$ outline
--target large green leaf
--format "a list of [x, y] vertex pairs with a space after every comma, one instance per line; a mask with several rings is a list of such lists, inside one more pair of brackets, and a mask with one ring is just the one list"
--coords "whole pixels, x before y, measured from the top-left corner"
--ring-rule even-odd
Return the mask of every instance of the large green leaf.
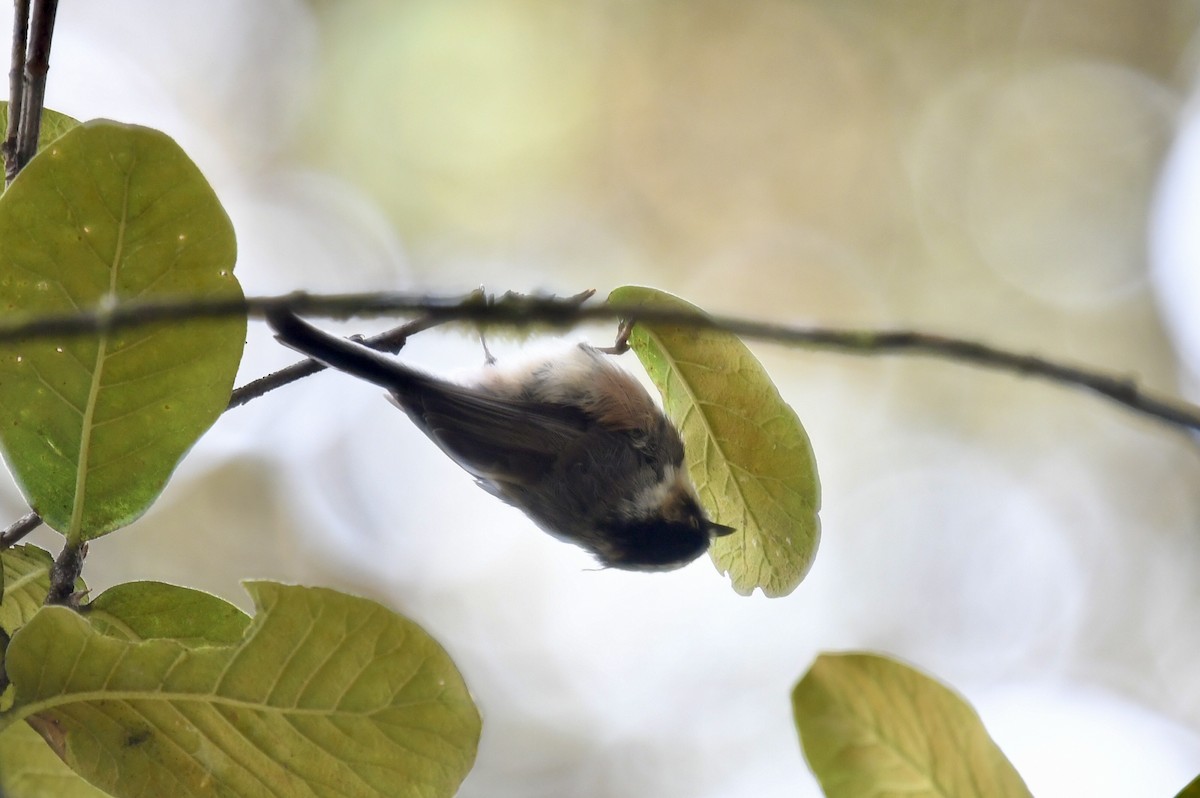
[[[98, 536], [134, 520], [156, 498], [182, 456], [225, 408], [245, 340], [245, 318], [160, 324], [101, 335], [24, 342], [0, 347], [0, 445], [30, 504], [49, 525], [78, 541]], [[36, 155], [0, 199], [0, 314], [64, 313], [120, 299], [174, 296], [239, 298], [242, 292], [232, 273], [236, 246], [230, 221], [199, 170], [167, 135], [149, 129], [98, 120], [74, 128]]]
[[[69, 130], [79, 125], [79, 121], [66, 115], [47, 109], [43, 109], [39, 135], [38, 147], [40, 149], [61, 136]], [[9, 102], [0, 100], [0, 139], [4, 136], [7, 130]]]
[[793, 709], [805, 755], [828, 798], [860, 798], [864, 796], [904, 795], [908, 798], [1031, 798], [1020, 776], [988, 735], [978, 715], [959, 695], [922, 673], [887, 658], [871, 654], [822, 654], [793, 691]]
[[188, 645], [171, 639], [127, 640], [97, 630], [82, 615], [61, 607], [44, 607], [13, 638], [9, 648], [9, 675], [16, 688], [17, 704], [0, 724], [25, 716], [73, 769], [114, 796], [200, 795], [275, 798], [290, 796], [409, 796], [452, 796], [474, 760], [480, 720], [462, 679], [444, 651], [416, 625], [373, 602], [326, 590], [258, 582], [247, 585], [258, 611], [242, 639], [231, 645]]
[[[114, 586], [85, 606], [85, 616], [98, 631], [130, 640], [171, 638], [186, 645], [236, 644], [251, 621], [240, 609], [212, 595], [191, 589], [157, 582], [135, 582]], [[66, 765], [41, 736], [25, 723], [17, 723], [0, 734], [0, 794], [30, 798], [99, 798], [108, 794], [92, 786]], [[21, 575], [27, 585], [35, 585], [31, 596], [37, 603], [19, 602], [25, 616], [16, 626], [23, 624], [42, 603], [48, 588], [49, 555], [40, 551], [41, 556], [28, 557], [41, 568], [24, 570], [37, 576], [36, 581]]]
[[108, 794], [91, 785], [69, 768], [27, 723], [17, 723], [0, 734], [0, 795], [9, 798], [107, 798]]
[[[738, 528], [738, 533], [715, 540], [710, 553], [720, 572], [729, 574], [735, 591], [746, 596], [759, 587], [767, 597], [787, 595], [798, 585], [813, 563], [820, 536], [820, 489], [814, 455], [807, 435], [794, 411], [782, 398], [759, 361], [735, 336], [715, 331], [638, 322], [629, 342], [663, 397], [666, 411], [679, 427], [686, 448], [688, 469], [703, 503], [717, 522]], [[626, 286], [612, 291], [608, 300], [616, 304], [701, 312], [683, 300], [653, 289]]]

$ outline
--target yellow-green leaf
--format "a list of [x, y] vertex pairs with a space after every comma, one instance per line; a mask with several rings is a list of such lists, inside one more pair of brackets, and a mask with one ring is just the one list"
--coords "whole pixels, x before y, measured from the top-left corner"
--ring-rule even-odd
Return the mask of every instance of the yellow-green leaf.
[[[62, 135], [72, 128], [80, 124], [78, 120], [63, 114], [47, 109], [43, 109], [39, 133], [38, 148], [42, 148]], [[0, 139], [7, 129], [9, 103], [5, 101], [0, 101]]]
[[86, 617], [98, 631], [128, 640], [141, 640], [168, 638], [190, 646], [236, 644], [243, 636], [251, 619], [236, 606], [214, 595], [197, 590], [160, 582], [142, 581], [119, 584], [107, 590], [85, 606]]
[[[734, 335], [715, 331], [638, 322], [629, 342], [663, 397], [665, 410], [679, 428], [686, 447], [688, 469], [703, 503], [716, 522], [735, 527], [739, 532], [713, 541], [711, 555], [720, 572], [729, 574], [735, 591], [746, 596], [759, 587], [766, 596], [785, 596], [799, 584], [813, 563], [820, 536], [820, 489], [816, 465], [809, 438], [794, 411], [782, 398], [759, 361]], [[697, 308], [673, 296], [653, 289], [627, 286], [613, 290], [608, 300], [615, 304], [701, 312]]]
[[[54, 561], [49, 553], [31, 544], [22, 544], [0, 551], [0, 572], [3, 576], [3, 590], [0, 594], [0, 674], [5, 673], [5, 660], [10, 637], [33, 616], [46, 600], [50, 586], [50, 572]], [[0, 712], [7, 711], [14, 701], [15, 689], [6, 679], [0, 679]], [[76, 581], [76, 590], [87, 590], [81, 579]]]
[[[0, 629], [11, 635], [32, 617], [45, 601], [50, 587], [50, 571], [53, 565], [53, 558], [49, 552], [31, 544], [21, 544], [0, 552], [0, 563], [4, 576], [4, 588], [0, 601]], [[80, 579], [76, 584], [76, 590], [87, 590]]]
[[912, 798], [1031, 798], [1022, 779], [987, 733], [978, 715], [959, 695], [924, 674], [885, 657], [871, 654], [822, 654], [792, 692], [793, 710], [805, 756], [828, 798], [860, 798], [864, 796], [902, 795]]
[[91, 785], [73, 771], [58, 757], [37, 732], [25, 723], [17, 723], [0, 734], [0, 796], [15, 798], [108, 798], [108, 794]]
[[[135, 582], [113, 586], [84, 607], [85, 616], [95, 629], [106, 634], [132, 640], [171, 638], [185, 645], [235, 644], [242, 636], [251, 619], [235, 606], [202, 591], [156, 582]], [[0, 794], [30, 798], [101, 798], [108, 795], [90, 784], [73, 771], [57, 756], [44, 739], [26, 723], [16, 723], [0, 734]], [[35, 549], [17, 554], [31, 567], [13, 567], [23, 585], [13, 606], [20, 609], [21, 619], [10, 628], [17, 628], [40, 607], [48, 588], [49, 553]]]
[[[156, 324], [107, 334], [23, 342], [0, 347], [0, 445], [28, 501], [49, 525], [77, 541], [96, 537], [134, 520], [155, 500], [182, 456], [226, 406], [245, 340], [246, 318]], [[232, 273], [236, 247], [231, 223], [204, 177], [173, 140], [158, 131], [98, 120], [74, 128], [36, 155], [0, 199], [0, 314], [69, 313], [116, 300], [160, 298], [167, 296], [241, 298], [241, 290]]]
[[209, 795], [226, 797], [339, 796], [346, 798], [393, 796], [432, 798], [453, 795], [475, 758], [480, 719], [463, 681], [446, 653], [420, 627], [375, 603], [329, 590], [256, 582], [247, 586], [258, 610], [241, 640], [231, 645], [192, 645], [169, 639], [129, 640], [98, 631], [82, 615], [61, 607], [44, 607], [14, 636], [9, 647], [9, 675], [16, 688], [17, 704], [0, 725], [25, 716], [73, 770], [114, 796]]

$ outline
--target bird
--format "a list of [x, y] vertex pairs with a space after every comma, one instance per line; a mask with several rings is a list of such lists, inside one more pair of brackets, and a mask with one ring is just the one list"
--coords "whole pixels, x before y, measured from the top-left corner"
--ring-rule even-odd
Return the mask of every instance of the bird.
[[637, 571], [668, 571], [684, 566], [706, 552], [713, 540], [737, 530], [710, 520], [686, 471], [684, 442], [675, 426], [631, 373], [612, 363], [607, 351], [579, 342], [558, 352], [500, 366], [487, 352], [487, 363], [473, 378], [453, 382], [411, 367], [356, 342], [324, 332], [286, 309], [271, 309], [265, 316], [278, 341], [328, 366], [382, 387], [419, 429], [490, 494], [521, 511], [548, 534], [588, 550], [603, 567]]

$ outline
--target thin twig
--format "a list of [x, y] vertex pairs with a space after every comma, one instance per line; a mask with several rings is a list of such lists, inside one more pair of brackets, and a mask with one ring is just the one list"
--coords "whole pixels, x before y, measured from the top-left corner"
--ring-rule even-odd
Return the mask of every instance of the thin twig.
[[38, 513], [32, 511], [13, 523], [0, 533], [0, 552], [12, 547], [40, 525], [42, 521]]
[[644, 322], [723, 331], [746, 338], [841, 351], [858, 355], [919, 354], [1047, 379], [1060, 384], [1084, 388], [1139, 413], [1190, 429], [1200, 430], [1200, 407], [1141, 388], [1133, 379], [968, 340], [918, 332], [801, 327], [728, 316], [711, 316], [696, 312], [618, 303], [581, 305], [569, 298], [506, 295], [492, 299], [432, 296], [384, 292], [376, 293], [321, 295], [298, 293], [280, 296], [217, 300], [182, 299], [109, 304], [91, 311], [74, 314], [39, 316], [23, 320], [9, 316], [0, 321], [0, 342], [65, 337], [106, 332], [168, 321], [225, 317], [247, 314], [260, 318], [269, 310], [289, 310], [301, 315], [341, 318], [420, 313], [432, 323], [459, 321], [520, 327], [537, 326], [567, 327], [591, 320], [626, 318]]
[[286, 309], [299, 314], [338, 318], [421, 312], [433, 322], [464, 321], [522, 327], [536, 325], [563, 327], [590, 320], [630, 318], [644, 322], [723, 331], [747, 338], [832, 349], [858, 354], [923, 354], [1043, 378], [1088, 389], [1135, 410], [1178, 425], [1200, 430], [1200, 407], [1142, 390], [1133, 380], [962, 339], [908, 331], [842, 330], [819, 327], [800, 327], [727, 316], [711, 316], [692, 311], [646, 307], [632, 304], [608, 303], [582, 306], [566, 298], [507, 295], [487, 301], [385, 292], [360, 294], [316, 295], [301, 293], [272, 297], [254, 297], [243, 300], [171, 300], [116, 304], [89, 312], [0, 322], [0, 342], [107, 332], [164, 321], [223, 317], [247, 313], [258, 318], [270, 310]]
[[1083, 388], [1134, 411], [1174, 425], [1200, 431], [1200, 406], [1142, 388], [1133, 377], [1113, 375], [1096, 369], [1059, 362], [1035, 355], [1015, 352], [975, 341], [913, 331], [844, 331], [815, 329], [806, 331], [808, 335], [790, 337], [790, 343], [805, 343], [855, 354], [920, 354], [1028, 376], [1039, 377], [1058, 384]]
[[34, 0], [29, 30], [29, 43], [25, 69], [25, 80], [16, 153], [16, 167], [18, 171], [25, 166], [37, 151], [49, 64], [49, 57], [56, 15], [58, 0]]
[[19, 171], [16, 158], [18, 137], [24, 94], [25, 65], [30, 8], [30, 0], [15, 0], [9, 79], [9, 103], [6, 135], [1, 149], [4, 159], [6, 183], [11, 183]]

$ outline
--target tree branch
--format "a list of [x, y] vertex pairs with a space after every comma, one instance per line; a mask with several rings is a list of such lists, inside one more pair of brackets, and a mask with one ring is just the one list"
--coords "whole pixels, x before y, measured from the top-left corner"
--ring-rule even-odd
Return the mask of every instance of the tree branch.
[[187, 299], [110, 303], [83, 313], [29, 317], [7, 316], [0, 320], [0, 343], [103, 333], [156, 323], [247, 315], [260, 318], [269, 310], [289, 310], [300, 315], [341, 318], [420, 313], [425, 326], [457, 321], [526, 328], [531, 326], [570, 327], [587, 321], [623, 319], [722, 331], [745, 338], [840, 351], [856, 355], [917, 354], [1045, 379], [1054, 383], [1086, 389], [1138, 413], [1189, 429], [1200, 430], [1200, 406], [1142, 389], [1132, 378], [1012, 351], [970, 340], [912, 331], [864, 330], [793, 326], [730, 316], [712, 316], [697, 312], [613, 303], [582, 304], [578, 297], [564, 298], [507, 294], [495, 298], [477, 292], [464, 297], [444, 297], [392, 292], [321, 295], [298, 293], [281, 296], [218, 300]]
[[50, 588], [44, 603], [48, 605], [60, 605], [78, 608], [81, 595], [75, 592], [76, 583], [81, 574], [88, 547], [86, 542], [74, 542], [68, 541], [52, 565], [50, 571]]
[[[257, 379], [233, 391], [226, 412], [261, 396], [270, 391], [325, 370], [327, 366], [311, 358], [307, 358], [273, 373]], [[436, 326], [441, 322], [427, 316], [407, 323], [369, 338], [354, 337], [363, 344], [378, 351], [396, 354], [406, 344], [408, 337]], [[486, 296], [480, 289], [458, 299], [460, 303], [472, 301], [486, 301]], [[578, 305], [590, 298], [594, 292], [587, 291], [569, 299]]]
[[58, 0], [34, 0], [29, 29], [29, 45], [25, 68], [24, 87], [15, 157], [16, 171], [22, 169], [33, 157], [37, 150], [49, 63], [49, 57], [57, 9]]
[[39, 526], [43, 522], [36, 512], [32, 511], [13, 523], [0, 533], [0, 551], [10, 548]]
[[11, 182], [19, 171], [16, 155], [24, 94], [25, 67], [30, 7], [30, 0], [15, 0], [9, 79], [9, 100], [7, 128], [2, 149], [5, 167], [6, 184]]

